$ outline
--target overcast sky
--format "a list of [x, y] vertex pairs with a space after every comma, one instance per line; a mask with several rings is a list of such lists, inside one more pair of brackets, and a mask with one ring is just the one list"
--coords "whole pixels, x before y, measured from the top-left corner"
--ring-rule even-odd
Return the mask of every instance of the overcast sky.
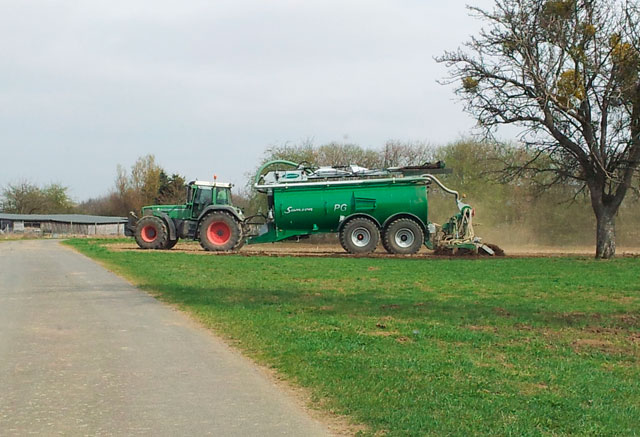
[[[271, 0], [35, 1], [0, 0], [0, 185], [25, 180], [40, 184], [55, 182], [68, 186], [72, 197], [77, 201], [101, 195], [112, 189], [118, 163], [129, 168], [138, 157], [151, 153], [169, 173], [180, 173], [188, 179], [210, 179], [215, 172], [220, 179], [243, 185], [246, 173], [255, 167], [267, 146], [312, 138], [317, 145], [331, 141], [346, 141], [377, 149], [390, 139], [447, 143], [468, 134], [474, 124], [448, 87], [436, 83], [447, 71], [432, 58], [461, 44], [479, 29], [479, 23], [468, 15], [463, 1], [401, 0], [310, 0], [288, 1]], [[475, 0], [472, 4], [489, 8], [491, 0]]]

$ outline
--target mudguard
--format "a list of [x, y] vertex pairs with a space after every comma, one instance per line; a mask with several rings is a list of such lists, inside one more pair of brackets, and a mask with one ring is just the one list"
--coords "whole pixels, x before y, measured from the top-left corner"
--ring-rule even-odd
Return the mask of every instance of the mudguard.
[[204, 216], [211, 212], [216, 211], [221, 211], [229, 213], [241, 223], [244, 221], [244, 217], [236, 211], [233, 207], [226, 205], [211, 205], [206, 207], [199, 216], [197, 221], [199, 222]]
[[169, 239], [172, 240], [176, 240], [177, 238], [176, 229], [174, 221], [164, 212], [160, 211], [154, 211], [153, 214], [154, 215], [163, 219], [165, 222], [168, 228], [169, 232]]

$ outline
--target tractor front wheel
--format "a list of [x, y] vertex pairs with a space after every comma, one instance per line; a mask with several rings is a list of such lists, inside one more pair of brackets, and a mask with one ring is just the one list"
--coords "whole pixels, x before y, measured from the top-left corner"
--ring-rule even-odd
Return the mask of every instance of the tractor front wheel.
[[176, 240], [167, 239], [166, 245], [165, 245], [164, 249], [168, 250], [173, 248], [177, 243], [178, 242], [178, 238], [174, 239]]
[[152, 216], [145, 216], [140, 219], [136, 225], [135, 234], [135, 239], [139, 247], [143, 249], [165, 249], [168, 239], [168, 234], [167, 227], [163, 220], [158, 217]]
[[418, 252], [424, 242], [424, 233], [420, 225], [414, 220], [406, 218], [401, 218], [394, 221], [388, 225], [383, 233], [383, 245], [388, 252], [394, 254], [414, 254]]
[[340, 241], [343, 248], [348, 252], [354, 254], [365, 254], [373, 252], [376, 248], [379, 241], [379, 230], [376, 224], [371, 220], [362, 217], [358, 217], [350, 220], [345, 224], [340, 233]]
[[199, 229], [199, 238], [201, 246], [206, 250], [211, 251], [229, 251], [241, 246], [242, 231], [239, 223], [235, 218], [228, 214], [223, 212], [215, 212], [208, 215], [200, 222]]

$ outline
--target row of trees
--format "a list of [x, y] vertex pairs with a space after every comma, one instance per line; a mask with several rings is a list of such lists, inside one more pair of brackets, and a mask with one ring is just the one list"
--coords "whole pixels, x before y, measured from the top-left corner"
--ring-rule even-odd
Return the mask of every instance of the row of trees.
[[176, 173], [169, 175], [162, 167], [157, 164], [153, 155], [147, 155], [137, 159], [128, 172], [123, 166], [118, 165], [114, 188], [111, 192], [104, 196], [87, 200], [78, 205], [78, 210], [84, 213], [103, 215], [125, 216], [131, 211], [140, 211], [142, 206], [153, 204], [168, 204], [183, 203], [185, 194], [184, 187], [186, 178]]
[[315, 146], [311, 140], [305, 140], [298, 144], [287, 144], [273, 146], [267, 149], [262, 160], [262, 164], [270, 160], [281, 159], [290, 160], [296, 162], [306, 162], [321, 166], [335, 166], [355, 164], [369, 168], [378, 168], [409, 165], [426, 162], [433, 159], [436, 147], [424, 142], [405, 142], [390, 140], [379, 150], [366, 148], [354, 143], [345, 143], [331, 142], [327, 144]]
[[8, 184], [2, 191], [2, 197], [0, 200], [0, 210], [7, 213], [26, 214], [53, 213], [69, 213], [73, 211], [75, 206], [68, 194], [68, 188], [59, 184], [51, 184], [41, 187], [37, 185], [26, 181], [13, 184]]
[[169, 174], [157, 164], [153, 155], [146, 155], [138, 159], [128, 172], [123, 166], [118, 166], [114, 187], [108, 194], [75, 204], [69, 195], [68, 188], [59, 184], [52, 184], [40, 186], [26, 181], [7, 185], [2, 191], [0, 199], [0, 211], [7, 213], [28, 214], [50, 214], [73, 213], [114, 216], [126, 216], [129, 211], [139, 211], [142, 206], [152, 204], [184, 203], [184, 192], [185, 178], [178, 174]]

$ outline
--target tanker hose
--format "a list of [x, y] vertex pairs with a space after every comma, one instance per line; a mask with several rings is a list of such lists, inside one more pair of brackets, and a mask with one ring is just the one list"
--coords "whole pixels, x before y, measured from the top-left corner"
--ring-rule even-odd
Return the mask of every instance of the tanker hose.
[[266, 215], [262, 213], [259, 213], [254, 215], [246, 217], [243, 222], [243, 223], [248, 224], [264, 224], [262, 223], [258, 223], [252, 222], [250, 221], [258, 217], [264, 219], [265, 223], [268, 219], [267, 215]]
[[458, 201], [460, 196], [458, 192], [447, 187], [438, 179], [434, 176], [429, 174], [424, 174], [420, 176], [423, 177], [436, 183], [440, 188], [446, 192], [455, 196], [456, 204], [458, 204]]
[[258, 171], [254, 180], [254, 184], [258, 184], [260, 180], [260, 178], [265, 169], [273, 165], [280, 164], [282, 164], [294, 167], [299, 167], [299, 164], [291, 161], [285, 160], [273, 160], [266, 163], [260, 167]]

